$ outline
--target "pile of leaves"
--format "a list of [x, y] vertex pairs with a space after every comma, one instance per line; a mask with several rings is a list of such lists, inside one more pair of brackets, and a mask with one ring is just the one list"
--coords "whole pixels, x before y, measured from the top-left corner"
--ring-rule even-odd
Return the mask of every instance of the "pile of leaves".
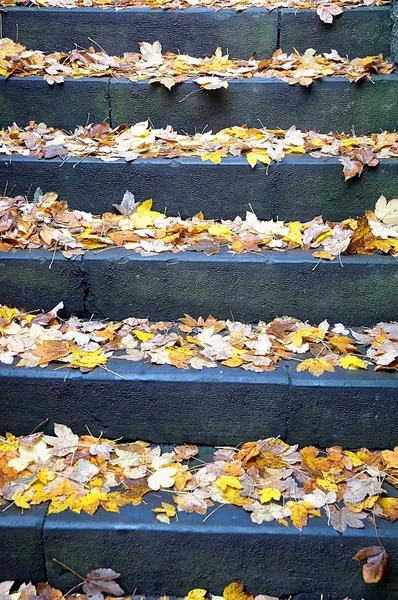
[[332, 326], [325, 320], [316, 327], [290, 317], [277, 318], [268, 323], [261, 321], [255, 325], [244, 324], [237, 321], [219, 321], [212, 317], [195, 319], [188, 315], [176, 322], [151, 322], [147, 319], [128, 318], [120, 322], [85, 321], [74, 316], [63, 322], [56, 314], [64, 306], [61, 302], [52, 311], [35, 315], [0, 305], [0, 362], [11, 365], [18, 359], [17, 367], [45, 367], [56, 361], [85, 372], [100, 366], [106, 370], [109, 358], [171, 365], [183, 369], [219, 368], [223, 366], [258, 372], [275, 370], [280, 359], [297, 361], [296, 371], [307, 371], [316, 376], [341, 368], [350, 370], [367, 369], [370, 365], [376, 370], [396, 370], [398, 366], [398, 322], [380, 323], [371, 328], [347, 329], [341, 322]]
[[[121, 600], [147, 599], [144, 595], [123, 596], [124, 591], [115, 580], [120, 577], [120, 573], [108, 568], [93, 569], [84, 577], [56, 559], [52, 559], [57, 563], [74, 574], [81, 581], [71, 591], [65, 594], [46, 583], [42, 583], [35, 586], [30, 583], [20, 585], [16, 590], [13, 581], [0, 582], [0, 599], [5, 600], [61, 600], [66, 597], [72, 600], [90, 600], [94, 598], [98, 600], [112, 600], [115, 596]], [[235, 582], [228, 585], [224, 590], [222, 596], [211, 595], [204, 589], [198, 588], [190, 590], [184, 600], [229, 600], [280, 600], [276, 597], [262, 594], [256, 596], [252, 593], [246, 592], [242, 584]], [[170, 596], [162, 595], [158, 600], [169, 600]], [[78, 593], [74, 591], [81, 586], [84, 593]], [[347, 596], [344, 600], [350, 600]]]
[[245, 157], [253, 169], [258, 162], [267, 165], [274, 161], [279, 163], [288, 154], [307, 154], [322, 159], [340, 156], [340, 162], [343, 166], [345, 180], [361, 175], [365, 165], [376, 167], [380, 158], [398, 158], [398, 133], [383, 132], [353, 137], [344, 133], [321, 134], [314, 131], [302, 132], [293, 126], [287, 130], [271, 130], [236, 126], [223, 129], [214, 134], [212, 131], [192, 134], [177, 134], [169, 124], [165, 129], [150, 128], [148, 121], [138, 123], [132, 126], [121, 125], [113, 129], [106, 123], [78, 127], [71, 133], [31, 121], [24, 129], [15, 124], [0, 131], [0, 154], [9, 155], [15, 154], [43, 159], [78, 157], [82, 160], [87, 157], [95, 157], [107, 162], [123, 159], [128, 162], [141, 158], [155, 158], [174, 159], [182, 157], [199, 157], [203, 160], [218, 164], [226, 157]]
[[239, 11], [254, 7], [270, 10], [282, 8], [290, 8], [295, 10], [316, 9], [319, 18], [326, 23], [332, 23], [334, 17], [341, 14], [344, 8], [354, 8], [360, 6], [379, 6], [388, 5], [391, 0], [1, 0], [0, 6], [25, 6], [71, 8], [78, 7], [96, 7], [121, 9], [135, 7], [148, 7], [156, 9], [179, 10], [193, 7], [200, 8], [210, 8], [215, 10], [226, 9], [232, 9]]
[[190, 219], [169, 216], [153, 210], [151, 198], [142, 203], [136, 202], [133, 194], [127, 190], [120, 205], [115, 205], [120, 214], [108, 212], [98, 216], [82, 211], [69, 209], [67, 203], [58, 200], [57, 194], [52, 192], [45, 194], [38, 188], [31, 203], [24, 197], [0, 197], [0, 253], [20, 248], [29, 249], [40, 248], [59, 250], [67, 258], [83, 254], [87, 251], [111, 247], [122, 247], [147, 256], [165, 252], [202, 251], [209, 255], [218, 253], [223, 245], [233, 253], [258, 253], [269, 250], [282, 252], [298, 248], [307, 250], [315, 249], [314, 258], [333, 260], [345, 253], [372, 254], [378, 252], [398, 254], [398, 199], [387, 200], [383, 195], [378, 200], [374, 211], [366, 211], [365, 216], [336, 223], [317, 217], [306, 223], [259, 220], [253, 212], [247, 211], [245, 221], [238, 216], [233, 220], [207, 220], [201, 212]]
[[[84, 577], [60, 561], [54, 558], [55, 562], [75, 575], [80, 582], [70, 591], [65, 594], [46, 583], [41, 583], [36, 586], [24, 583], [16, 589], [13, 581], [0, 582], [0, 599], [5, 600], [61, 600], [66, 597], [72, 600], [90, 600], [94, 598], [98, 600], [112, 600], [115, 596], [121, 600], [133, 600], [137, 597], [141, 600], [146, 600], [146, 596], [140, 595], [124, 596], [124, 591], [115, 580], [121, 575], [110, 568], [93, 569]], [[180, 600], [224, 600], [280, 600], [276, 597], [262, 594], [256, 596], [246, 591], [241, 583], [233, 582], [224, 589], [222, 596], [209, 594], [206, 589], [198, 588], [190, 590], [185, 598]], [[158, 600], [169, 600], [170, 596], [162, 595]], [[84, 593], [78, 593], [74, 590], [82, 587]], [[352, 600], [347, 597], [343, 600]]]
[[292, 525], [300, 530], [308, 524], [309, 519], [325, 515], [329, 524], [341, 534], [348, 528], [363, 528], [366, 520], [374, 523], [376, 516], [393, 521], [398, 520], [398, 498], [387, 496], [383, 481], [398, 487], [398, 446], [393, 450], [371, 451], [365, 448], [353, 452], [337, 446], [321, 451], [312, 446], [299, 449], [297, 445], [289, 446], [278, 437], [244, 443], [240, 448], [224, 447], [217, 449], [209, 461], [203, 461], [196, 445], [181, 445], [166, 449], [141, 441], [123, 443], [89, 435], [77, 436], [66, 425], [54, 424], [54, 436], [35, 433], [20, 438], [9, 434], [0, 438], [0, 503], [10, 502], [27, 511], [31, 506], [47, 503], [49, 514], [70, 510], [76, 513], [85, 512], [92, 516], [99, 507], [111, 512], [119, 512], [121, 506], [140, 504], [147, 493], [168, 490], [166, 503], [158, 499], [159, 506], [153, 509], [155, 519], [168, 524], [181, 512], [211, 516], [209, 509], [225, 504], [241, 507], [255, 524], [277, 521], [283, 526]]
[[[35, 586], [31, 583], [20, 585], [18, 589], [13, 590], [15, 582], [11, 581], [0, 582], [0, 600], [61, 600], [66, 597], [72, 600], [90, 600], [94, 598], [98, 600], [113, 600], [114, 596], [122, 600], [147, 599], [142, 595], [123, 596], [124, 591], [115, 580], [121, 575], [111, 568], [101, 568], [92, 570], [84, 577], [63, 563], [54, 558], [55, 562], [75, 575], [81, 581], [72, 590], [65, 594], [46, 583], [41, 583]], [[198, 588], [190, 590], [184, 600], [220, 600], [279, 600], [276, 597], [262, 594], [257, 596], [245, 591], [242, 584], [233, 582], [224, 589], [223, 596], [208, 594], [207, 590]], [[163, 594], [158, 600], [169, 600], [169, 596]], [[77, 593], [75, 589], [82, 587], [84, 593]]]
[[308, 86], [317, 78], [341, 76], [352, 82], [357, 82], [362, 79], [370, 79], [372, 74], [389, 74], [394, 70], [394, 66], [383, 59], [383, 55], [371, 56], [350, 60], [341, 57], [335, 50], [318, 56], [313, 48], [308, 50], [302, 55], [297, 52], [290, 54], [277, 50], [269, 60], [238, 60], [230, 59], [228, 54], [224, 55], [219, 47], [213, 56], [204, 58], [196, 58], [186, 55], [169, 52], [163, 55], [160, 42], [150, 43], [146, 42], [140, 43], [140, 53], [125, 53], [122, 57], [110, 56], [103, 51], [96, 51], [93, 47], [86, 50], [77, 48], [69, 52], [54, 52], [47, 55], [37, 50], [26, 50], [25, 46], [4, 37], [0, 42], [0, 75], [5, 77], [34, 75], [43, 77], [49, 84], [62, 83], [66, 77], [78, 78], [83, 77], [124, 77], [134, 82], [147, 80], [151, 83], [159, 83], [170, 89], [176, 84], [184, 82], [191, 78], [204, 89], [228, 88], [228, 80], [250, 78], [278, 78], [290, 84], [298, 84]]

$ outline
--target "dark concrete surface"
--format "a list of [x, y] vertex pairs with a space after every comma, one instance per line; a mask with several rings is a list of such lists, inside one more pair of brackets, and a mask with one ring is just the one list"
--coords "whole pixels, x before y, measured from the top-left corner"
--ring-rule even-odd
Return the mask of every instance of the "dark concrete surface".
[[212, 54], [219, 45], [233, 57], [247, 59], [256, 52], [260, 57], [270, 56], [277, 47], [278, 27], [278, 12], [259, 9], [249, 9], [239, 13], [232, 9], [218, 11], [202, 8], [192, 8], [185, 10], [158, 10], [139, 7], [120, 10], [96, 8], [53, 9], [49, 8], [7, 8], [7, 13], [2, 15], [3, 27], [3, 36], [15, 38], [17, 30], [19, 42], [31, 48], [46, 51], [70, 51], [76, 44], [85, 48], [90, 46], [101, 47], [109, 54], [138, 51], [138, 43], [145, 41], [152, 42], [159, 40], [162, 44], [164, 51], [171, 51], [200, 56]]
[[72, 158], [65, 162], [60, 159], [42, 160], [14, 155], [0, 157], [0, 189], [7, 189], [10, 195], [28, 194], [31, 199], [36, 188], [40, 187], [45, 191], [55, 191], [75, 209], [90, 211], [96, 214], [114, 210], [111, 205], [120, 202], [126, 189], [132, 191], [138, 200], [153, 198], [155, 208], [170, 215], [180, 214], [184, 219], [202, 210], [206, 218], [234, 218], [238, 215], [244, 216], [250, 204], [259, 218], [307, 221], [320, 214], [330, 220], [341, 220], [362, 215], [366, 209], [373, 209], [379, 196], [383, 193], [388, 199], [396, 197], [398, 181], [398, 159], [382, 160], [376, 168], [365, 167], [361, 177], [344, 182], [342, 167], [337, 158], [325, 160], [308, 156], [286, 156], [282, 162], [268, 166], [258, 165], [252, 170], [245, 158], [226, 158], [218, 165], [198, 158], [164, 159], [140, 159], [130, 163], [123, 161], [106, 163], [98, 159], [86, 159]]
[[382, 53], [386, 58], [390, 55], [391, 13], [391, 6], [387, 5], [383, 7], [371, 7], [361, 6], [354, 9], [345, 8], [342, 14], [334, 18], [332, 24], [323, 23], [314, 10], [303, 10], [295, 11], [291, 9], [282, 9], [280, 32], [280, 47], [285, 51], [292, 51], [295, 47], [299, 52], [303, 52], [310, 47], [320, 52], [328, 52], [332, 49], [336, 49], [342, 57], [347, 55], [353, 58]]
[[26, 369], [0, 364], [0, 384], [2, 392], [2, 429], [17, 434], [27, 434], [46, 418], [45, 431], [50, 434], [53, 421], [66, 424], [78, 433], [85, 434], [87, 424], [93, 433], [110, 438], [143, 439], [157, 443], [239, 444], [244, 441], [279, 435], [289, 443], [379, 448], [395, 447], [397, 426], [398, 372], [350, 371], [338, 369], [319, 378], [295, 371], [296, 363], [278, 363], [277, 371], [257, 373], [221, 366], [201, 371], [180, 369], [167, 365], [154, 365], [112, 358], [108, 363], [109, 371], [97, 369], [87, 374], [54, 365], [44, 368]]

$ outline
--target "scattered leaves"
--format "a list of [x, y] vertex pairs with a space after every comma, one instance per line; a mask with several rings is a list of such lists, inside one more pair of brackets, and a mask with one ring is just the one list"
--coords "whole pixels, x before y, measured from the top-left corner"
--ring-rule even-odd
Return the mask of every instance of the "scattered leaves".
[[131, 126], [121, 125], [113, 129], [106, 123], [77, 127], [72, 134], [32, 121], [23, 129], [14, 124], [0, 131], [0, 154], [10, 155], [16, 154], [44, 159], [76, 157], [83, 159], [87, 157], [97, 158], [107, 162], [123, 159], [128, 162], [141, 158], [156, 158], [175, 159], [181, 157], [198, 157], [218, 163], [225, 157], [246, 156], [252, 167], [261, 158], [260, 162], [280, 162], [288, 154], [307, 154], [320, 159], [339, 156], [344, 168], [345, 180], [361, 175], [364, 166], [376, 167], [381, 159], [398, 158], [398, 133], [383, 132], [354, 137], [344, 133], [321, 134], [314, 131], [300, 131], [293, 126], [286, 130], [274, 130], [235, 126], [223, 129], [216, 133], [211, 131], [192, 134], [177, 134], [169, 124], [165, 129], [150, 128], [148, 120]]
[[[11, 252], [17, 248], [30, 249], [41, 247], [53, 251], [60, 251], [67, 259], [97, 248], [112, 247], [121, 247], [149, 256], [165, 252], [203, 251], [208, 254], [215, 254], [225, 247], [237, 254], [288, 251], [292, 249], [315, 250], [312, 256], [333, 260], [342, 254], [361, 253], [383, 253], [398, 254], [398, 221], [393, 210], [378, 210], [379, 200], [374, 211], [366, 211], [366, 216], [346, 220], [341, 223], [323, 220], [319, 215], [306, 223], [259, 220], [253, 212], [247, 211], [245, 220], [238, 216], [233, 220], [218, 221], [207, 219], [200, 213], [189, 219], [168, 216], [152, 209], [152, 199], [137, 203], [133, 194], [127, 190], [120, 205], [114, 204], [121, 214], [107, 212], [101, 215], [69, 209], [67, 203], [59, 200], [55, 192], [43, 193], [38, 201], [30, 202], [24, 197], [0, 197], [0, 251]], [[42, 346], [34, 351], [43, 366], [56, 359], [69, 354], [69, 344], [56, 340], [43, 340]], [[358, 360], [349, 355], [355, 352], [354, 339], [336, 334], [331, 343], [346, 356], [345, 363], [351, 361], [351, 367], [359, 366]], [[96, 357], [75, 354], [74, 363], [92, 362], [96, 359], [99, 365], [107, 362], [100, 354]], [[150, 339], [152, 334], [138, 329], [133, 332], [142, 342]], [[291, 339], [292, 345], [301, 346], [301, 337]], [[376, 213], [382, 214], [385, 221], [380, 220]], [[394, 198], [387, 206], [394, 206]], [[320, 363], [312, 367], [320, 368]]]

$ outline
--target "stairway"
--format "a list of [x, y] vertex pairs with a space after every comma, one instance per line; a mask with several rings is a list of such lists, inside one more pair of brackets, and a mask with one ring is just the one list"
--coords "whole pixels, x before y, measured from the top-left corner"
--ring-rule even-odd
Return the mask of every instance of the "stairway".
[[[339, 370], [317, 377], [296, 370], [296, 362], [281, 362], [276, 371], [251, 372], [222, 366], [201, 371], [110, 359], [107, 368], [84, 373], [47, 367], [21, 368], [0, 362], [0, 434], [27, 435], [38, 427], [51, 434], [53, 422], [64, 423], [82, 436], [89, 429], [110, 439], [147, 440], [157, 444], [198, 444], [206, 457], [216, 448], [278, 435], [289, 444], [378, 449], [397, 446], [398, 371]], [[72, 513], [48, 514], [45, 504], [23, 511], [12, 504], [0, 512], [0, 580], [47, 582], [65, 591], [77, 582], [53, 557], [82, 573], [104, 566], [122, 573], [120, 584], [129, 592], [185, 595], [191, 588], [206, 588], [219, 595], [230, 581], [241, 581], [252, 591], [295, 600], [361, 600], [398, 600], [398, 525], [379, 518], [377, 534], [392, 558], [393, 570], [385, 583], [366, 585], [352, 557], [360, 548], [377, 544], [374, 526], [367, 521], [363, 529], [349, 528], [341, 535], [329, 527], [326, 516], [311, 520], [302, 531], [274, 522], [255, 525], [240, 507], [227, 505], [204, 522], [202, 515], [183, 513], [169, 525], [155, 520], [152, 509], [171, 498], [164, 490], [148, 495], [146, 504], [122, 507], [119, 514], [98, 510], [94, 516]], [[0, 304], [49, 311], [62, 300], [66, 306], [61, 314], [117, 320], [132, 317], [172, 321], [187, 313], [250, 323], [288, 314], [315, 324], [324, 320], [352, 327], [397, 320], [398, 263], [390, 254], [355, 254], [316, 265], [310, 250], [233, 255], [224, 248], [211, 257], [201, 252], [163, 253], [147, 257], [122, 248], [91, 251], [70, 261], [60, 253], [39, 248], [0, 254]], [[217, 165], [198, 157], [150, 158], [104, 162], [94, 156], [45, 159], [0, 151], [0, 188], [12, 195], [33, 195], [35, 188], [57, 192], [73, 209], [101, 214], [120, 201], [127, 188], [139, 201], [152, 197], [157, 209], [186, 218], [202, 210], [206, 218], [229, 219], [244, 215], [249, 205], [259, 218], [308, 221], [320, 214], [331, 222], [354, 218], [372, 208], [379, 196], [398, 197], [398, 158], [382, 158], [379, 165], [345, 182], [338, 156], [325, 160], [306, 154], [290, 154], [280, 162], [251, 169], [244, 157], [226, 157]], [[157, 128], [169, 125], [188, 133], [245, 124], [253, 127], [313, 129], [324, 134], [335, 129], [356, 135], [398, 129], [398, 71], [355, 84], [341, 77], [314, 81], [310, 87], [290, 86], [281, 80], [255, 78], [230, 81], [228, 89], [201, 90], [190, 80], [171, 89], [125, 79], [84, 77], [50, 87], [40, 76], [0, 78], [1, 128], [16, 122], [23, 128], [32, 120], [69, 131], [84, 123], [106, 121], [112, 126], [151, 119]], [[166, 10], [141, 7], [118, 10], [96, 6], [62, 8], [7, 6], [2, 16], [2, 35], [47, 52], [94, 44], [113, 55], [137, 50], [137, 42], [161, 40], [163, 50], [205, 56], [221, 45], [235, 58], [269, 57], [276, 49], [327, 52], [333, 48], [350, 58], [381, 54], [398, 62], [398, 3], [347, 9], [329, 25], [322, 22], [314, 10], [250, 8], [246, 10], [199, 8]]]

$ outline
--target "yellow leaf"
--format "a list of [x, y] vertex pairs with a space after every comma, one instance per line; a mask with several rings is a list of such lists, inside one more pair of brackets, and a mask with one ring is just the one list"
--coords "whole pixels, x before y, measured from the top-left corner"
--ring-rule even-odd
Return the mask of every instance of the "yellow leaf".
[[140, 330], [135, 330], [137, 329], [133, 330], [132, 329], [132, 333], [136, 334], [135, 335], [140, 341], [145, 342], [154, 337], [154, 334], [152, 333], [144, 332]]
[[162, 502], [162, 507], [156, 508], [152, 510], [157, 514], [164, 514], [168, 517], [170, 518], [175, 517], [176, 513], [176, 507], [173, 505], [169, 504], [165, 502]]
[[347, 355], [340, 358], [340, 365], [345, 369], [352, 370], [356, 370], [360, 368], [366, 370], [367, 366], [365, 362], [361, 359], [356, 356], [348, 354]]
[[207, 593], [207, 590], [196, 588], [197, 589], [190, 590], [187, 595], [186, 600], [204, 600], [205, 597]]
[[278, 501], [281, 497], [281, 491], [276, 488], [265, 488], [259, 491], [259, 497], [262, 504], [266, 503], [272, 501], [270, 500], [274, 500]]
[[252, 504], [253, 500], [249, 498], [242, 496], [237, 489], [232, 488], [234, 487], [227, 486], [225, 490], [222, 495], [225, 500], [229, 503], [238, 506], [242, 506]]
[[322, 478], [318, 478], [317, 477], [316, 482], [323, 490], [330, 491], [338, 491], [338, 487], [334, 480], [330, 478], [326, 477]]
[[105, 357], [101, 348], [93, 352], [84, 351], [76, 347], [72, 349], [72, 359], [68, 366], [73, 367], [81, 367], [85, 369], [92, 369], [107, 362], [107, 358]]
[[382, 498], [378, 500], [378, 504], [381, 508], [383, 512], [383, 516], [387, 519], [395, 522], [398, 518], [398, 498], [386, 497], [387, 498]]
[[310, 503], [303, 501], [296, 502], [292, 501], [286, 502], [286, 507], [291, 510], [291, 519], [293, 524], [297, 529], [301, 530], [308, 522], [308, 517], [310, 514], [315, 516], [320, 517], [321, 515], [320, 511], [315, 509]]
[[152, 199], [148, 199], [138, 206], [137, 210], [129, 217], [130, 221], [134, 226], [135, 228], [140, 229], [145, 228], [154, 224], [155, 220], [162, 216], [162, 213], [155, 211], [151, 210], [153, 202]]
[[220, 489], [225, 490], [226, 490], [227, 486], [237, 489], [242, 489], [243, 487], [237, 477], [228, 475], [223, 475], [218, 478], [215, 483]]
[[16, 506], [23, 509], [30, 509], [30, 505], [26, 500], [24, 497], [22, 492], [18, 492], [18, 491], [13, 494], [12, 499]]
[[234, 582], [230, 584], [225, 588], [223, 592], [223, 596], [224, 600], [252, 600], [253, 596], [251, 593], [245, 592], [242, 584]]
[[232, 230], [228, 227], [222, 224], [217, 224], [209, 227], [208, 230], [209, 234], [218, 237], [228, 240], [232, 237]]
[[247, 152], [246, 157], [249, 164], [253, 169], [256, 164], [258, 163], [256, 162], [261, 162], [265, 164], [270, 164], [271, 160], [266, 151], [258, 150], [255, 151]]
[[350, 458], [354, 467], [360, 466], [364, 463], [363, 462], [355, 452], [349, 451], [344, 451], [343, 454], [344, 454]]
[[324, 373], [325, 371], [334, 372], [334, 368], [331, 362], [326, 359], [322, 357], [317, 357], [303, 360], [296, 368], [297, 372], [308, 371], [314, 376], [318, 377]]
[[237, 367], [243, 364], [244, 361], [241, 359], [238, 353], [233, 353], [235, 354], [231, 357], [223, 361], [221, 361], [221, 364], [233, 368], [233, 367]]
[[286, 241], [291, 241], [300, 245], [303, 245], [303, 240], [301, 232], [302, 225], [301, 223], [296, 221], [297, 222], [289, 222], [288, 224], [289, 232], [285, 238], [283, 239]]
[[286, 507], [291, 510], [291, 519], [293, 524], [297, 529], [302, 530], [303, 527], [307, 525], [308, 521], [308, 512], [306, 507], [304, 504], [292, 501], [286, 502]]
[[4, 305], [0, 305], [0, 318], [8, 321], [13, 319], [16, 315], [17, 317], [18, 311], [14, 308], [10, 308]]
[[216, 152], [202, 154], [201, 157], [202, 161], [206, 161], [208, 160], [215, 164], [219, 164], [221, 163], [221, 159], [227, 156], [228, 155], [224, 152], [220, 151], [214, 151]]

